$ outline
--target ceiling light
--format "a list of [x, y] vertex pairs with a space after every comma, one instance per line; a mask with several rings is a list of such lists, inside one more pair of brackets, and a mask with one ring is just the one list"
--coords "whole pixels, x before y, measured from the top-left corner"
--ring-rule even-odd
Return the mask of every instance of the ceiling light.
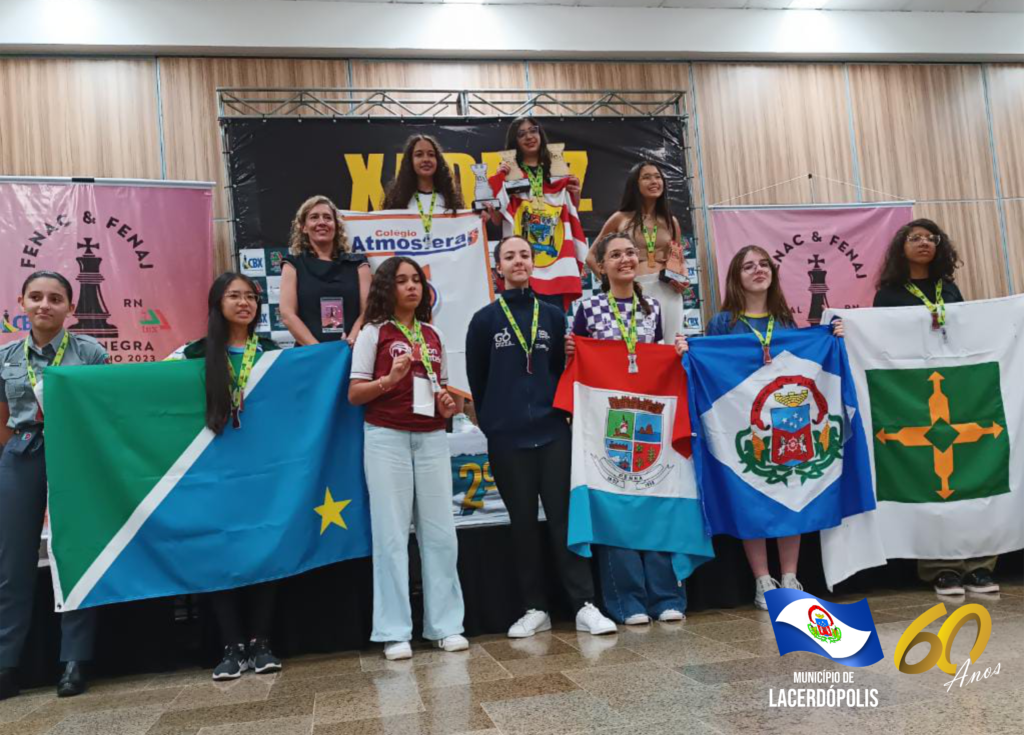
[[822, 9], [827, 4], [828, 0], [791, 0], [788, 9]]

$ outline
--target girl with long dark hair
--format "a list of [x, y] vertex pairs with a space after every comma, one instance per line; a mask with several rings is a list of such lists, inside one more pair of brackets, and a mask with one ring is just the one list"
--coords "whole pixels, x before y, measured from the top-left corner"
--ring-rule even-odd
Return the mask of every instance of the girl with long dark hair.
[[382, 210], [405, 209], [419, 212], [426, 234], [430, 233], [432, 215], [436, 212], [447, 211], [454, 212], [464, 207], [461, 188], [455, 180], [438, 141], [430, 135], [417, 134], [410, 137], [405, 145], [400, 166], [394, 179], [388, 184], [382, 204]]
[[409, 594], [408, 542], [411, 523], [415, 525], [422, 566], [424, 605], [424, 636], [446, 652], [460, 651], [469, 648], [463, 633], [464, 605], [457, 570], [458, 547], [451, 507], [452, 475], [445, 423], [456, 411], [454, 400], [447, 390], [447, 360], [442, 334], [429, 323], [432, 316], [429, 290], [424, 272], [415, 260], [399, 256], [387, 259], [376, 272], [368, 300], [365, 323], [354, 348], [349, 397], [354, 405], [366, 405], [364, 459], [371, 514], [374, 596], [372, 641], [385, 643], [384, 656], [390, 660], [411, 658], [412, 616]]
[[[639, 260], [637, 249], [628, 233], [618, 232], [607, 235], [596, 242], [593, 251], [601, 280], [601, 292], [583, 301], [577, 309], [573, 326], [573, 335], [601, 339], [624, 340], [630, 355], [630, 372], [636, 372], [635, 347], [638, 342], [655, 343], [662, 341], [661, 306], [657, 300], [644, 295], [642, 287], [635, 280]], [[685, 589], [676, 578], [670, 552], [644, 551], [607, 546], [595, 546], [605, 609], [614, 620], [629, 625], [644, 625], [655, 619], [665, 623], [683, 620], [686, 604]], [[686, 338], [680, 335], [673, 340], [678, 355], [687, 350]]]
[[[44, 418], [34, 393], [47, 367], [102, 364], [110, 361], [105, 350], [93, 337], [68, 332], [63, 324], [74, 311], [72, 286], [64, 276], [52, 271], [37, 271], [24, 280], [18, 302], [31, 324], [29, 335], [0, 347], [0, 525], [0, 700], [19, 694], [16, 671], [31, 622], [40, 538], [47, 502], [47, 478], [43, 428]], [[96, 608], [61, 613], [61, 660], [66, 666], [56, 689], [59, 697], [73, 696], [85, 692], [86, 682], [82, 664], [92, 659], [96, 621]]]
[[[917, 219], [906, 224], [895, 233], [888, 248], [873, 305], [877, 307], [924, 306], [930, 312], [933, 329], [945, 329], [945, 304], [963, 302], [964, 298], [954, 281], [955, 271], [961, 264], [961, 260], [951, 240], [938, 224], [929, 219]], [[992, 575], [999, 556], [989, 556], [963, 559], [922, 559], [917, 561], [918, 575], [924, 582], [932, 584], [936, 593], [943, 596], [962, 595], [967, 591], [975, 593], [994, 593], [1000, 590]]]
[[[644, 160], [632, 167], [627, 178], [618, 210], [609, 217], [599, 234], [598, 239], [615, 232], [627, 232], [640, 253], [636, 278], [647, 294], [657, 299], [662, 307], [663, 330], [666, 341], [674, 341], [675, 335], [683, 333], [683, 295], [689, 286], [674, 280], [662, 280], [660, 274], [665, 268], [671, 249], [676, 249], [681, 257], [681, 228], [670, 207], [664, 175], [660, 167], [652, 161]], [[596, 273], [598, 263], [592, 251], [587, 257], [587, 265]]]
[[[255, 334], [261, 308], [260, 291], [252, 279], [240, 273], [226, 272], [215, 278], [208, 295], [208, 324], [206, 337], [185, 346], [184, 359], [205, 359], [206, 427], [218, 435], [228, 430], [241, 430], [243, 424], [245, 387], [253, 366], [265, 352], [279, 349], [273, 341]], [[283, 665], [270, 649], [269, 638], [275, 608], [276, 582], [268, 582], [242, 588], [219, 591], [210, 595], [224, 646], [223, 658], [211, 674], [214, 680], [236, 679], [249, 669], [259, 674], [280, 671]], [[249, 618], [247, 626], [244, 619], [246, 612]]]

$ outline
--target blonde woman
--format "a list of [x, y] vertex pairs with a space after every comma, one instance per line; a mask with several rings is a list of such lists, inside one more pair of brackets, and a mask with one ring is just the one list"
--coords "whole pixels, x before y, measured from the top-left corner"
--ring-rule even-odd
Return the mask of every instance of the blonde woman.
[[352, 346], [361, 327], [371, 280], [370, 267], [365, 256], [350, 253], [343, 221], [337, 208], [329, 198], [319, 195], [307, 199], [299, 208], [293, 221], [289, 242], [289, 254], [283, 259], [280, 289], [280, 308], [282, 321], [300, 346], [344, 339]]

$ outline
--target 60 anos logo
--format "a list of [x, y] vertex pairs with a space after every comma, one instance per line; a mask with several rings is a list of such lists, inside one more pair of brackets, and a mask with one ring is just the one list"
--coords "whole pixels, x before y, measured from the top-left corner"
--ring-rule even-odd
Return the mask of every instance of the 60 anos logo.
[[[959, 607], [943, 624], [937, 634], [923, 630], [929, 625], [947, 613], [944, 603], [939, 603], [918, 617], [902, 635], [895, 650], [894, 662], [899, 671], [906, 674], [921, 674], [931, 669], [937, 664], [942, 671], [951, 675], [958, 674], [957, 668], [950, 660], [953, 644], [961, 628], [970, 621], [975, 621], [979, 629], [969, 655], [969, 662], [976, 662], [984, 652], [991, 635], [992, 623], [990, 612], [980, 604], [969, 604]], [[929, 643], [929, 653], [920, 661], [911, 665], [906, 661], [907, 655], [914, 646], [925, 642]], [[995, 673], [1000, 673], [998, 664]]]

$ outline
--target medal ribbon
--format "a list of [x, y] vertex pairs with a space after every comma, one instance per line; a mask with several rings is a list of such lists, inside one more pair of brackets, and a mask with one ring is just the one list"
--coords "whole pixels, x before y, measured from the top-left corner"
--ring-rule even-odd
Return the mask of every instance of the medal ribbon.
[[532, 167], [524, 165], [521, 167], [527, 175], [530, 183], [532, 197], [538, 199], [542, 199], [544, 194], [543, 189], [544, 179], [542, 166]]
[[770, 345], [772, 337], [774, 325], [774, 316], [769, 316], [766, 334], [764, 335], [753, 326], [743, 314], [737, 318], [749, 327], [748, 328], [752, 331], [759, 341], [766, 356], [766, 362], [770, 356]]
[[923, 302], [923, 303], [929, 311], [939, 327], [944, 326], [945, 322], [945, 309], [944, 300], [942, 296], [942, 280], [941, 278], [936, 281], [935, 302], [930, 301], [920, 289], [914, 284], [908, 281], [905, 285], [906, 290]]
[[[31, 387], [35, 389], [38, 381], [30, 359], [30, 352], [29, 341], [32, 339], [31, 334], [24, 340], [24, 351], [27, 373]], [[53, 367], [59, 366], [62, 360], [69, 342], [69, 333], [65, 330], [64, 335], [57, 349], [53, 362], [48, 366]]]
[[239, 375], [236, 377], [232, 363], [228, 359], [228, 369], [232, 384], [231, 392], [232, 408], [236, 411], [240, 411], [245, 388], [250, 377], [255, 361], [259, 339], [254, 333], [248, 337], [242, 357]]
[[539, 299], [534, 298], [533, 312], [531, 332], [531, 339], [528, 347], [522, 332], [503, 297], [499, 295], [497, 299], [519, 342], [527, 357], [527, 371], [531, 371], [532, 352], [535, 344], [538, 330], [539, 316]]
[[431, 383], [436, 386], [437, 384], [432, 364], [430, 360], [423, 335], [421, 326], [419, 321], [414, 316], [413, 329], [409, 330], [405, 325], [393, 318], [391, 321], [401, 332], [409, 342], [414, 349], [419, 346], [420, 357]]
[[416, 193], [416, 201], [420, 216], [426, 235], [430, 235], [432, 228], [432, 217], [437, 197], [436, 189], [432, 192], [429, 211], [425, 213], [422, 206], [419, 192]]
[[653, 256], [655, 249], [658, 227], [656, 223], [653, 228], [649, 228], [645, 225], [643, 225], [643, 234], [648, 253]]
[[638, 340], [637, 323], [637, 317], [638, 299], [635, 293], [633, 295], [631, 321], [628, 330], [619, 311], [618, 305], [609, 292], [605, 292], [613, 315], [622, 336], [623, 340], [626, 344], [628, 353], [631, 355], [635, 354]]

